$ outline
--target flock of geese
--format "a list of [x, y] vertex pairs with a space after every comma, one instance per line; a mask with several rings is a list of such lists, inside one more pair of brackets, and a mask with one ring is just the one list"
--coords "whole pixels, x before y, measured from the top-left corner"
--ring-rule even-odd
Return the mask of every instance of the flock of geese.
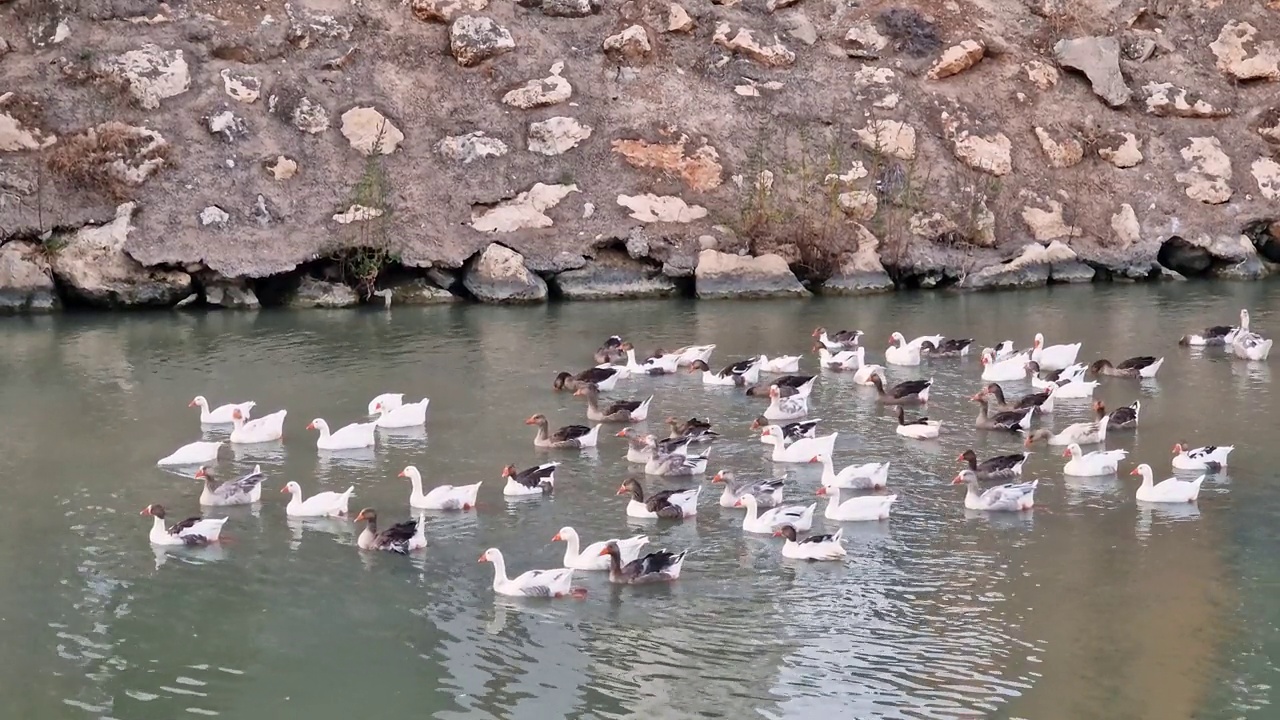
[[[614, 435], [627, 440], [626, 460], [641, 466], [646, 477], [693, 477], [707, 472], [708, 446], [721, 438], [709, 420], [666, 418], [667, 437], [639, 431], [634, 425], [647, 421], [652, 399], [603, 399], [631, 377], [700, 372], [703, 385], [736, 387], [747, 395], [768, 398], [768, 406], [752, 424], [774, 463], [818, 463], [823, 467], [819, 494], [828, 500], [822, 517], [835, 522], [887, 521], [897, 496], [886, 491], [891, 463], [870, 462], [837, 469], [833, 459], [837, 433], [818, 434], [820, 420], [808, 418], [810, 393], [818, 376], [799, 372], [802, 356], [749, 357], [714, 370], [709, 361], [716, 345], [689, 346], [669, 351], [657, 349], [641, 362], [632, 344], [612, 335], [595, 353], [595, 365], [577, 373], [560, 372], [551, 387], [583, 398], [588, 423], [552, 428], [547, 416], [535, 414], [524, 422], [537, 430], [532, 443], [539, 448], [574, 451], [598, 446], [604, 424], [623, 425]], [[1064, 474], [1089, 477], [1116, 474], [1127, 451], [1083, 448], [1104, 445], [1108, 433], [1138, 427], [1141, 402], [1112, 410], [1091, 399], [1101, 377], [1141, 380], [1156, 377], [1164, 358], [1148, 356], [1078, 363], [1080, 344], [1047, 345], [1039, 333], [1029, 348], [1019, 349], [1009, 340], [980, 350], [982, 386], [970, 398], [978, 407], [975, 428], [1016, 434], [1028, 450], [1039, 443], [1064, 448]], [[574, 571], [606, 571], [614, 583], [635, 584], [677, 580], [689, 551], [648, 550], [649, 537], [610, 538], [584, 545], [572, 527], [563, 527], [552, 540], [567, 544], [562, 569], [530, 570], [509, 578], [501, 550], [489, 547], [478, 560], [494, 565], [493, 591], [501, 595], [532, 597], [581, 597], [586, 591], [571, 586]], [[841, 532], [810, 534], [819, 503], [785, 504], [786, 478], [743, 477], [721, 469], [710, 481], [723, 486], [718, 505], [743, 510], [742, 531], [783, 538], [780, 551], [785, 558], [815, 561], [839, 560], [846, 555]], [[896, 407], [896, 433], [908, 440], [927, 441], [939, 437], [941, 421], [906, 414], [906, 407], [927, 405], [934, 379], [914, 379], [887, 386], [885, 366], [866, 363], [861, 331], [830, 332], [820, 327], [812, 335], [822, 370], [852, 373], [853, 384], [869, 387], [879, 404]], [[417, 517], [382, 527], [375, 508], [360, 509], [353, 520], [366, 524], [355, 543], [360, 550], [410, 553], [427, 547], [425, 510], [468, 512], [476, 507], [481, 482], [462, 486], [438, 485], [425, 492], [419, 469], [409, 465], [398, 474], [410, 483], [408, 502]], [[965, 485], [964, 508], [977, 511], [1016, 512], [1032, 509], [1038, 481], [1021, 479], [1027, 451], [980, 459], [971, 448], [956, 459], [966, 465], [951, 482]], [[378, 428], [414, 428], [426, 424], [429, 399], [406, 403], [403, 393], [387, 393], [370, 400], [366, 411], [376, 419], [332, 430], [321, 417], [309, 421], [319, 450], [347, 450], [373, 447]], [[1225, 468], [1233, 446], [1173, 446], [1172, 469], [1196, 474], [1154, 482], [1151, 466], [1140, 464], [1129, 473], [1143, 478], [1135, 499], [1147, 503], [1195, 503], [1206, 474]], [[192, 467], [203, 485], [198, 504], [211, 507], [260, 503], [265, 475], [259, 466], [240, 478], [218, 483], [210, 469], [224, 441], [199, 441], [185, 445], [159, 461], [162, 466]], [[253, 419], [254, 401], [213, 406], [202, 396], [194, 398], [202, 426], [230, 426], [227, 443], [249, 445], [281, 441], [287, 412], [283, 409]], [[702, 485], [652, 490], [647, 479], [629, 478], [618, 487], [628, 517], [679, 521], [697, 516]], [[199, 546], [217, 542], [226, 519], [196, 515], [167, 526], [165, 506], [152, 503], [140, 513], [154, 518], [148, 539], [159, 546]], [[886, 364], [907, 367], [969, 355], [974, 340], [925, 335], [909, 340], [895, 331], [884, 354]], [[1242, 310], [1238, 326], [1216, 326], [1181, 338], [1180, 345], [1221, 348], [1248, 360], [1266, 360], [1272, 341], [1250, 331], [1248, 310]], [[355, 487], [305, 496], [300, 484], [291, 480], [280, 489], [291, 496], [283, 509], [288, 517], [345, 517]], [[523, 469], [508, 465], [502, 472], [505, 496], [539, 495], [553, 491], [558, 461]], [[1053, 414], [1057, 401], [1088, 400], [1096, 417], [1058, 430], [1032, 426], [1038, 418]], [[1034, 393], [1009, 398], [1000, 383], [1029, 380]]]

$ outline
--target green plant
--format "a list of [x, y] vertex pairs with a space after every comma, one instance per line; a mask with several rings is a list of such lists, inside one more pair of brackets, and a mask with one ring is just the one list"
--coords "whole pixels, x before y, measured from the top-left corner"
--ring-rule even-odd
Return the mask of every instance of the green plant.
[[378, 281], [388, 269], [400, 263], [399, 256], [391, 250], [390, 224], [392, 209], [390, 200], [392, 188], [381, 149], [385, 128], [385, 121], [366, 158], [362, 174], [352, 190], [343, 210], [354, 208], [356, 212], [366, 215], [353, 221], [357, 235], [351, 245], [330, 253], [330, 259], [340, 268], [344, 281], [353, 287], [367, 300], [372, 297], [377, 288]]

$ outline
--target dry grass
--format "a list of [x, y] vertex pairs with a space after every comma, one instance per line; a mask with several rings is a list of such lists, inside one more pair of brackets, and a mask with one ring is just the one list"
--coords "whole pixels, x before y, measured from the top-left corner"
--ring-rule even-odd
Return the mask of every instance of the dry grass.
[[138, 183], [129, 178], [129, 169], [157, 163], [162, 167], [170, 162], [170, 147], [164, 143], [155, 143], [153, 138], [141, 135], [131, 126], [116, 122], [107, 122], [65, 139], [50, 151], [46, 161], [46, 166], [51, 175], [66, 183], [91, 192], [101, 192], [116, 200], [126, 200], [132, 197]]

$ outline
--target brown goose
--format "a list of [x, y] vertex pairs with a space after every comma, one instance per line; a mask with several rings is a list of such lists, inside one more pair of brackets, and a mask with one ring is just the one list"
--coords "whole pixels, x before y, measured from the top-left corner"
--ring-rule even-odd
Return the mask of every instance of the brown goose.
[[928, 402], [929, 391], [933, 383], [933, 379], [925, 380], [909, 380], [898, 384], [886, 392], [882, 380], [879, 375], [872, 375], [871, 382], [877, 392], [877, 402], [886, 405], [923, 404]]
[[553, 382], [553, 389], [558, 391], [567, 390], [573, 391], [587, 383], [595, 383], [599, 389], [606, 391], [610, 390], [615, 386], [620, 374], [619, 370], [612, 368], [593, 367], [580, 372], [575, 375], [567, 372], [559, 372]]
[[549, 421], [543, 414], [535, 414], [526, 420], [525, 425], [538, 425], [538, 431], [534, 440], [534, 445], [538, 447], [561, 449], [575, 449], [596, 447], [600, 425], [593, 428], [583, 425], [571, 425], [560, 428], [553, 433], [549, 433]]
[[936, 344], [930, 339], [922, 341], [920, 347], [921, 355], [940, 358], [949, 357], [961, 357], [967, 355], [974, 338], [967, 338], [959, 339], [947, 338]]
[[688, 550], [675, 554], [664, 549], [649, 553], [630, 562], [625, 565], [621, 564], [621, 551], [616, 541], [611, 541], [600, 551], [600, 555], [609, 557], [609, 578], [611, 582], [621, 584], [642, 584], [656, 582], [664, 582], [676, 580], [679, 576], [683, 562], [687, 554]]
[[594, 359], [597, 364], [614, 363], [624, 360], [626, 348], [622, 347], [625, 343], [620, 336], [614, 335], [608, 338], [605, 342], [594, 354]]
[[644, 401], [629, 400], [615, 402], [603, 409], [598, 405], [599, 395], [598, 387], [593, 383], [587, 383], [582, 385], [574, 392], [574, 396], [586, 398], [588, 419], [598, 422], [621, 422], [625, 423], [640, 422], [646, 420], [649, 405], [653, 398], [652, 394]]
[[1138, 426], [1140, 411], [1140, 401], [1135, 401], [1130, 405], [1116, 409], [1108, 414], [1105, 405], [1099, 400], [1094, 406], [1100, 417], [1104, 415], [1108, 417], [1108, 429], [1132, 429]]
[[425, 516], [420, 514], [418, 519], [397, 523], [380, 532], [377, 526], [377, 511], [372, 508], [366, 508], [361, 510], [354, 520], [358, 522], [364, 521], [367, 525], [357, 538], [357, 546], [362, 550], [378, 550], [404, 554], [427, 547], [427, 540], [425, 534]]
[[978, 463], [976, 454], [972, 449], [968, 449], [958, 456], [957, 461], [967, 463], [969, 469], [975, 473], [979, 480], [989, 481], [1002, 480], [1008, 480], [1021, 476], [1022, 467], [1028, 457], [1028, 452], [996, 456]]
[[1127, 359], [1114, 366], [1108, 359], [1100, 359], [1092, 363], [1088, 369], [1095, 375], [1105, 375], [1114, 377], [1133, 378], [1153, 378], [1163, 364], [1164, 358], [1156, 358], [1152, 356], [1140, 356]]
[[701, 487], [674, 489], [661, 491], [647, 496], [641, 483], [632, 477], [623, 482], [617, 491], [616, 495], [630, 495], [631, 499], [627, 506], [626, 513], [629, 517], [679, 519], [696, 516], [697, 511], [697, 503]]
[[985, 387], [985, 391], [988, 395], [992, 408], [1003, 410], [1024, 410], [1028, 408], [1037, 407], [1043, 412], [1052, 412], [1053, 403], [1051, 402], [1052, 388], [1048, 388], [1038, 393], [1027, 394], [1012, 402], [1007, 401], [1002, 387], [997, 383], [990, 383]]
[[666, 418], [665, 422], [670, 428], [669, 439], [687, 439], [694, 443], [709, 443], [718, 438], [719, 434], [711, 430], [712, 425], [709, 421], [692, 418], [683, 422], [672, 416]]
[[993, 415], [989, 414], [989, 396], [984, 390], [970, 398], [974, 402], [979, 403], [980, 407], [978, 415], [975, 421], [975, 426], [980, 429], [993, 430], [1000, 430], [1019, 433], [1029, 430], [1031, 418], [1035, 411], [1034, 407], [1026, 409], [1026, 411], [1009, 411], [999, 412]]

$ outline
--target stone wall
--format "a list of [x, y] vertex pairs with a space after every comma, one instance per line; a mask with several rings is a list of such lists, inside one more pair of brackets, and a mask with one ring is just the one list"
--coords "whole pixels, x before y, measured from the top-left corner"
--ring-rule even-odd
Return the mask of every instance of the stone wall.
[[991, 288], [1126, 278], [1265, 277], [1280, 258], [1280, 3], [1275, 0], [909, 0], [852, 4], [836, 0], [296, 0], [0, 0], [0, 310], [39, 310], [66, 304], [105, 306], [204, 304], [225, 307], [457, 301], [513, 302], [643, 296], [760, 297], [877, 292], [905, 286]]

